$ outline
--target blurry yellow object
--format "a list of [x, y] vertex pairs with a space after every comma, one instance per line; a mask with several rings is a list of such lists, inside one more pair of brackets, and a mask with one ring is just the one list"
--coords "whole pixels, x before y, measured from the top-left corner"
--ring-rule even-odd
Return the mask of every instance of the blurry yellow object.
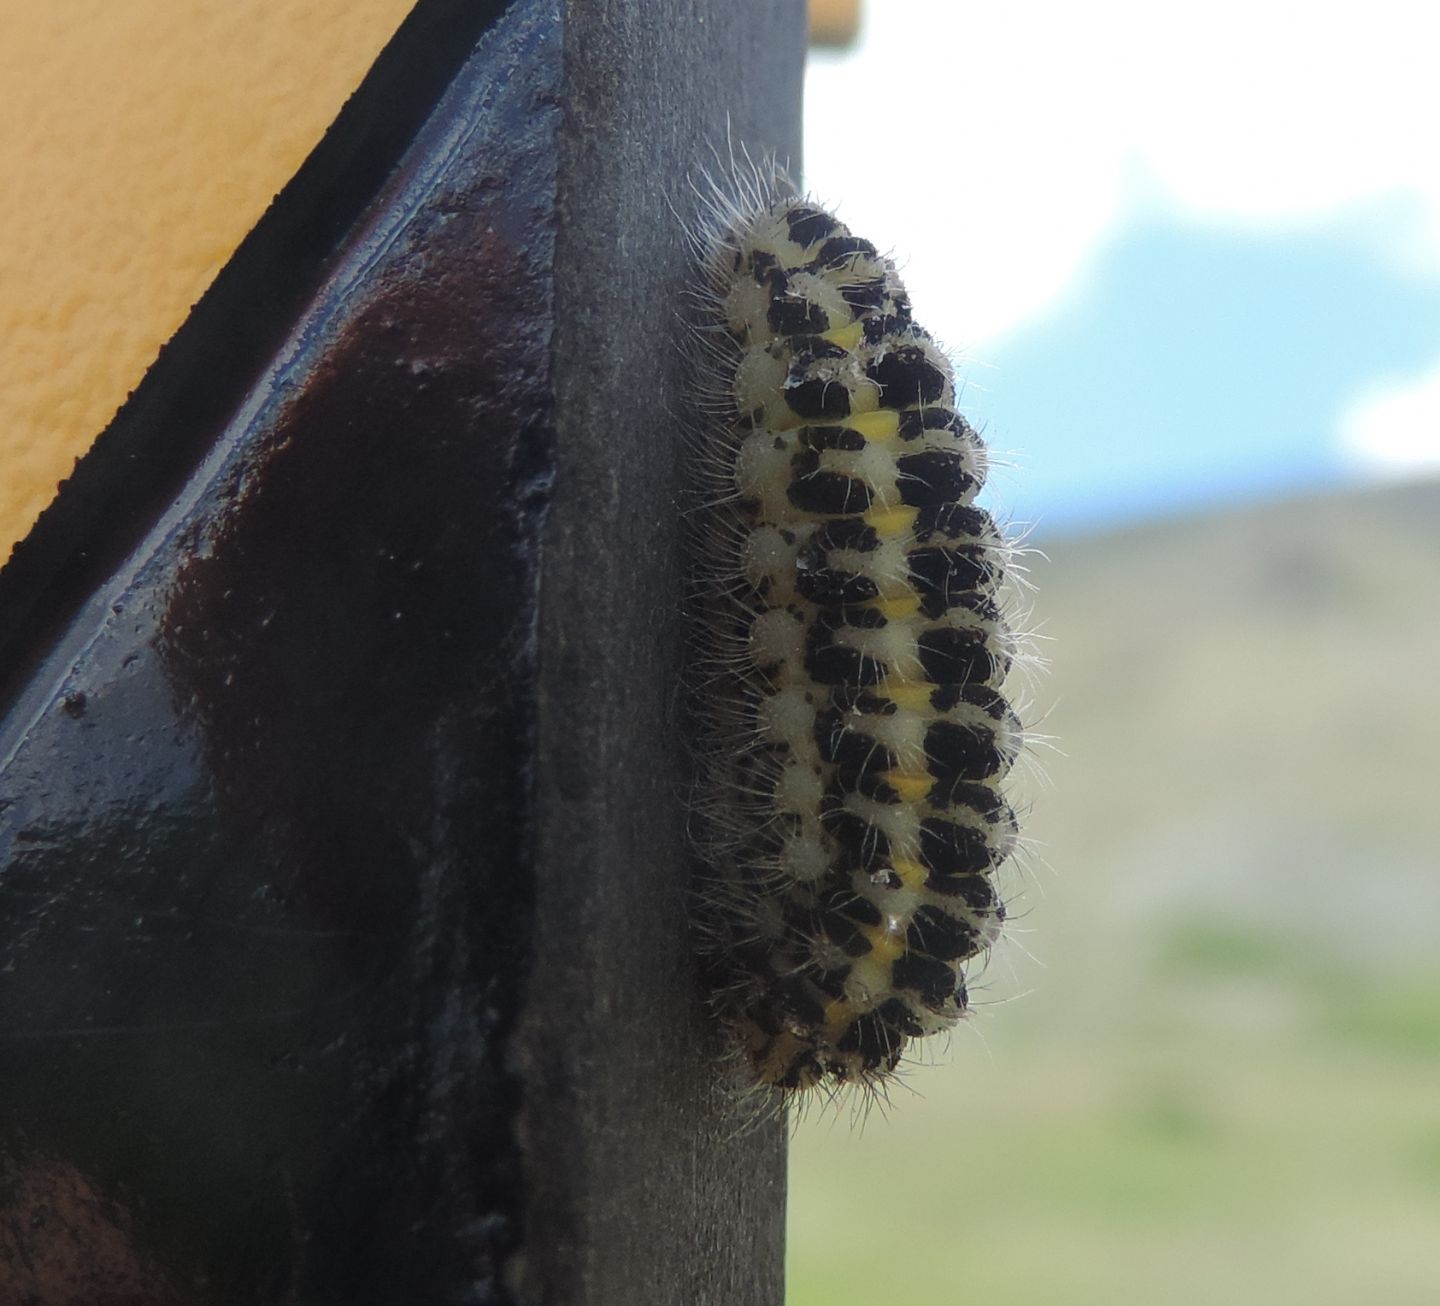
[[861, 0], [809, 0], [808, 8], [809, 22], [809, 40], [812, 45], [844, 48], [853, 44], [858, 36], [861, 14]]
[[24, 534], [233, 251], [315, 144], [409, 9], [414, 0], [65, 0], [57, 5], [0, 0], [0, 77], [5, 113], [0, 130], [0, 169], [5, 195], [0, 220], [0, 561]]

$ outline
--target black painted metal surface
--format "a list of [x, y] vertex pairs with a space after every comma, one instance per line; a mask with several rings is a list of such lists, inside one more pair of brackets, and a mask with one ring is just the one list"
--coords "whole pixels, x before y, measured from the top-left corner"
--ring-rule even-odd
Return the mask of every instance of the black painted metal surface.
[[[684, 406], [676, 323], [680, 289], [693, 275], [673, 210], [694, 210], [691, 176], [730, 140], [798, 163], [805, 15], [801, 3], [668, 3], [664, 0], [572, 0], [567, 27], [566, 130], [562, 133], [555, 367], [557, 425], [555, 498], [545, 527], [540, 629], [543, 668], [538, 759], [539, 835], [536, 976], [515, 1052], [526, 1081], [530, 1246], [572, 1248], [575, 1254], [526, 1260], [530, 1301], [682, 1306], [778, 1306], [783, 1294], [784, 1141], [778, 1121], [745, 1136], [717, 1076], [691, 974], [684, 917], [683, 748], [673, 723], [679, 647], [681, 438], [673, 414]], [[534, 1100], [546, 1104], [542, 1121], [528, 1113]]]
[[780, 1291], [783, 1144], [776, 1127], [743, 1134], [716, 1078], [685, 946], [682, 753], [671, 722], [679, 582], [674, 297], [687, 268], [671, 205], [686, 206], [685, 174], [731, 129], [758, 149], [795, 147], [804, 23], [801, 6], [521, 0], [502, 6], [423, 3], [315, 157], [249, 240], [0, 582], [0, 684], [8, 687], [0, 739], [0, 1302], [249, 1303], [777, 1303]]

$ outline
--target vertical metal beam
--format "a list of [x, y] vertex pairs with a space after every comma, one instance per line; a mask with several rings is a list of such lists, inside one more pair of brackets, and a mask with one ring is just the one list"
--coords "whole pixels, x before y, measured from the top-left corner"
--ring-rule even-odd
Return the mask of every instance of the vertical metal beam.
[[776, 1126], [740, 1136], [718, 1084], [688, 960], [680, 745], [672, 719], [680, 577], [677, 294], [689, 272], [672, 205], [686, 206], [686, 177], [726, 135], [797, 160], [802, 6], [653, 0], [422, 2], [310, 162], [244, 245], [0, 581], [0, 1158], [0, 1295], [43, 1304], [119, 1292], [142, 1303], [779, 1302], [784, 1145]]
[[784, 1139], [778, 1121], [736, 1138], [739, 1119], [727, 1103], [698, 1007], [687, 945], [682, 867], [687, 863], [679, 795], [686, 760], [675, 722], [679, 621], [682, 440], [674, 415], [685, 405], [676, 336], [681, 290], [693, 276], [675, 213], [694, 204], [688, 182], [732, 140], [799, 165], [799, 112], [805, 36], [802, 4], [702, 3], [678, 7], [663, 0], [570, 0], [566, 26], [566, 125], [561, 144], [555, 366], [557, 405], [556, 484], [545, 532], [541, 600], [540, 826], [536, 974], [518, 1048], [527, 1083], [547, 1115], [526, 1129], [531, 1192], [526, 1226], [538, 1246], [572, 1250], [527, 1261], [525, 1281], [534, 1301], [768, 1306], [783, 1299]]

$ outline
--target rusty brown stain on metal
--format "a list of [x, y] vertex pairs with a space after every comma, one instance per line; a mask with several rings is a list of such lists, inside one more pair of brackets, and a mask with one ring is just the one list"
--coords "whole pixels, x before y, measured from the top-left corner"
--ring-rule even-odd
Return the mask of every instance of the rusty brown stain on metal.
[[82, 1303], [86, 1306], [207, 1306], [208, 1296], [180, 1286], [136, 1236], [133, 1215], [121, 1202], [103, 1196], [77, 1168], [59, 1159], [0, 1154], [0, 1300], [9, 1303]]
[[[495, 492], [526, 477], [525, 442], [542, 440], [543, 396], [535, 362], [547, 342], [532, 314], [545, 289], [524, 250], [473, 215], [445, 238], [465, 243], [465, 258], [439, 245], [403, 276], [386, 277], [304, 375], [277, 421], [234, 470], [219, 496], [224, 509], [196, 527], [160, 620], [161, 649], [181, 707], [198, 722], [224, 811], [240, 823], [263, 811], [271, 834], [312, 868], [352, 861], [377, 867], [363, 902], [351, 883], [293, 885], [335, 919], [358, 927], [391, 911], [384, 883], [387, 845], [404, 835], [404, 812], [426, 810], [434, 716], [459, 701], [480, 702], [487, 665], [474, 655], [507, 629], [520, 597], [505, 580], [525, 503]], [[373, 781], [381, 774], [414, 787], [387, 792], [378, 806]]]

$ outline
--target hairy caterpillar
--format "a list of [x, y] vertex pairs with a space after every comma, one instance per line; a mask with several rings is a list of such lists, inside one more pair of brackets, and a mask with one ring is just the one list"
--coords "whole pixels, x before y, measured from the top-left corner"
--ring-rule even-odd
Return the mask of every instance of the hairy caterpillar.
[[993, 875], [1017, 843], [1017, 819], [1001, 787], [1024, 741], [1020, 722], [1001, 690], [1022, 643], [1006, 620], [1003, 590], [1014, 549], [990, 515], [972, 503], [988, 470], [984, 443], [956, 409], [954, 376], [946, 356], [915, 322], [894, 264], [775, 174], [756, 168], [729, 195], [715, 186], [694, 248], [703, 268], [692, 354], [701, 422], [691, 675], [702, 740], [696, 819], [704, 877], [698, 910], [721, 1016], [755, 1083], [785, 1090], [882, 1085], [912, 1040], [953, 1027], [969, 1006], [963, 965], [995, 942], [1006, 914]]

